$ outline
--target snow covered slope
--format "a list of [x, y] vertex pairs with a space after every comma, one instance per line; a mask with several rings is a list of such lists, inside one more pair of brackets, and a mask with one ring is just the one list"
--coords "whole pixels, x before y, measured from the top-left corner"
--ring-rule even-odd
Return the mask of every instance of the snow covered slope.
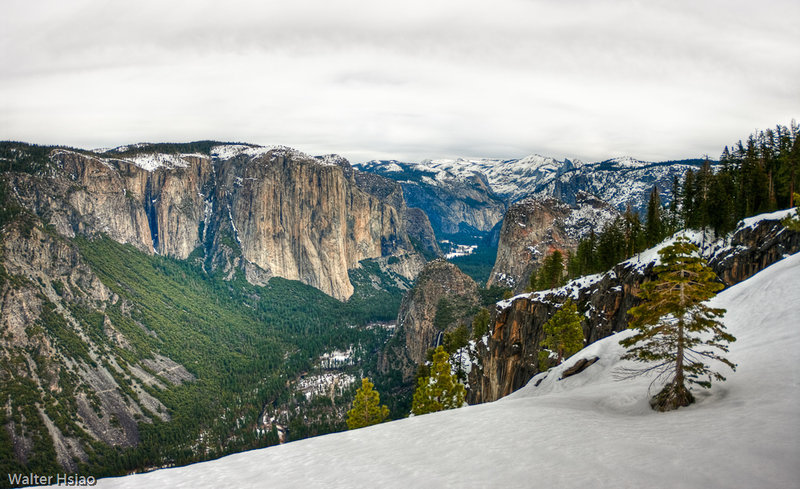
[[[724, 322], [737, 339], [727, 357], [739, 365], [736, 372], [707, 392], [696, 392], [697, 404], [666, 414], [649, 410], [646, 378], [618, 382], [612, 376], [622, 351], [617, 342], [627, 331], [596, 342], [546, 374], [540, 374], [519, 392], [493, 403], [411, 418], [350, 432], [340, 433], [230, 456], [214, 461], [123, 478], [99, 480], [98, 488], [207, 487], [376, 487], [387, 488], [467, 487], [750, 488], [796, 488], [800, 479], [800, 365], [800, 254], [794, 254], [713, 298], [713, 306], [728, 308]], [[559, 381], [560, 373], [579, 358], [601, 358], [580, 374]]]

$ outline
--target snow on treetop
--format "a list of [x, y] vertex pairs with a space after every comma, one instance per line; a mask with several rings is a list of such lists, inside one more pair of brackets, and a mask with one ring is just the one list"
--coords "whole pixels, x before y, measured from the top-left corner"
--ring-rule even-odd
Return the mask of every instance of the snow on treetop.
[[349, 165], [349, 161], [345, 158], [340, 155], [336, 154], [328, 154], [314, 157], [317, 163], [324, 166], [340, 166]]
[[139, 154], [132, 156], [123, 158], [122, 160], [133, 164], [149, 172], [151, 172], [159, 168], [184, 168], [189, 166], [189, 162], [184, 159], [184, 156], [191, 156], [189, 155], [181, 155], [157, 153], [152, 153], [148, 154]]
[[277, 147], [272, 147], [256, 146], [240, 144], [230, 144], [228, 145], [221, 145], [213, 147], [210, 152], [213, 157], [224, 160], [230, 159], [242, 155], [254, 157], [263, 155], [276, 148]]

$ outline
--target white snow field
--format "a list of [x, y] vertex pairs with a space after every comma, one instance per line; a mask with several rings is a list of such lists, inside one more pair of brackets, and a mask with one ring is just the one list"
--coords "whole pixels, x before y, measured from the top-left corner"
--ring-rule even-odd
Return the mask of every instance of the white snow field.
[[[800, 488], [800, 254], [795, 254], [720, 294], [710, 303], [728, 310], [724, 323], [737, 338], [727, 358], [738, 364], [736, 372], [721, 370], [729, 379], [708, 390], [695, 390], [696, 404], [670, 413], [656, 413], [647, 406], [649, 378], [614, 381], [613, 370], [620, 365], [619, 334], [594, 343], [549, 373], [537, 388], [533, 384], [546, 374], [537, 375], [525, 388], [497, 402], [401, 420], [350, 432], [339, 433], [224, 457], [218, 460], [132, 476], [98, 480], [99, 488], [217, 488], [230, 487], [287, 488], [488, 488], [548, 487], [553, 488]], [[598, 355], [600, 360], [579, 374], [559, 381], [560, 372], [580, 358]]]

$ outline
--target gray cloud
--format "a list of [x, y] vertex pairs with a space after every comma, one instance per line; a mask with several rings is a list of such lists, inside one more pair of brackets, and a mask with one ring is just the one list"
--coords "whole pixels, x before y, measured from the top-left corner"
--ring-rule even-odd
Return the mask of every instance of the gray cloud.
[[758, 128], [786, 122], [800, 112], [800, 93], [795, 89], [800, 69], [799, 5], [790, 0], [765, 2], [715, 1], [629, 2], [593, 1], [557, 2], [510, 0], [492, 2], [410, 1], [388, 5], [384, 2], [299, 0], [295, 2], [186, 2], [8, 1], [0, 26], [0, 138], [93, 147], [140, 141], [181, 141], [210, 138], [292, 145], [310, 153], [338, 152], [356, 161], [373, 158], [417, 159], [450, 156], [514, 157], [530, 153], [595, 160], [627, 154], [648, 160], [718, 154], [720, 148]]

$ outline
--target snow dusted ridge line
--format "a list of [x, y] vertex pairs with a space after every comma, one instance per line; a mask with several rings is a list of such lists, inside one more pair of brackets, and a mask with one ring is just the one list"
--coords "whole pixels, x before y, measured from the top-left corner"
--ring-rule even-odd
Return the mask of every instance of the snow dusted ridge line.
[[149, 172], [153, 171], [160, 168], [185, 168], [189, 166], [189, 162], [183, 158], [190, 155], [179, 155], [156, 153], [150, 154], [142, 154], [131, 157], [123, 158], [122, 160], [133, 164]]
[[[148, 172], [152, 172], [162, 168], [166, 169], [187, 168], [190, 164], [187, 158], [209, 158], [209, 155], [197, 153], [185, 153], [179, 154], [152, 152], [147, 152], [146, 149], [151, 143], [139, 143], [139, 144], [109, 149], [98, 150], [94, 152], [103, 155], [94, 157], [110, 169], [112, 161], [120, 161], [137, 166]], [[242, 156], [253, 158], [262, 156], [271, 152], [273, 156], [286, 155], [290, 157], [310, 161], [322, 166], [338, 166], [342, 160], [346, 161], [340, 156], [331, 154], [318, 157], [313, 157], [296, 149], [287, 146], [279, 145], [262, 146], [243, 144], [225, 144], [212, 147], [210, 151], [210, 157], [219, 160], [226, 160]], [[114, 153], [123, 153], [134, 149], [145, 149], [142, 153], [131, 156], [115, 156]], [[53, 153], [74, 153], [73, 151], [58, 149]]]

